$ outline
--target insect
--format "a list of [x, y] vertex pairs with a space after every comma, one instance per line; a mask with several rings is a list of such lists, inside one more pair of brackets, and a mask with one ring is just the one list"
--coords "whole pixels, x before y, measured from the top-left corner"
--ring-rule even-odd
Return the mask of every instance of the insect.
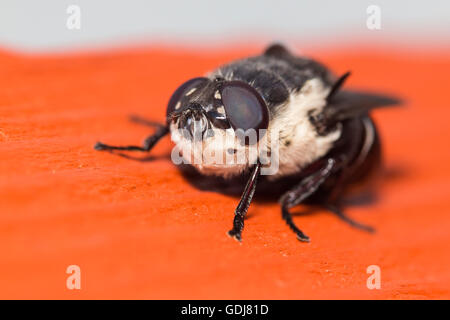
[[[222, 66], [205, 76], [188, 80], [175, 91], [168, 102], [166, 123], [157, 126], [157, 131], [146, 139], [142, 146], [112, 146], [98, 142], [94, 148], [98, 150], [120, 150], [148, 152], [163, 137], [170, 134], [173, 141], [195, 153], [198, 146], [208, 146], [219, 152], [231, 154], [256, 147], [263, 149], [277, 162], [278, 170], [270, 175], [261, 175], [266, 166], [257, 152], [255, 156], [247, 156], [239, 163], [191, 163], [201, 175], [229, 178], [246, 176], [247, 180], [234, 214], [232, 227], [228, 234], [240, 242], [244, 224], [244, 219], [259, 183], [266, 183], [274, 190], [286, 190], [279, 199], [282, 217], [300, 241], [309, 242], [309, 238], [293, 221], [290, 209], [298, 204], [307, 203], [323, 206], [351, 225], [367, 231], [374, 231], [371, 227], [356, 222], [343, 212], [342, 199], [348, 187], [369, 175], [380, 165], [381, 153], [379, 137], [374, 123], [369, 114], [371, 109], [383, 106], [399, 104], [399, 100], [391, 97], [363, 92], [344, 90], [343, 86], [350, 73], [337, 77], [323, 65], [309, 58], [296, 56], [279, 43], [270, 46], [260, 55], [238, 60]], [[234, 138], [236, 148], [219, 141], [225, 134], [256, 130], [256, 137], [252, 143], [245, 137]], [[268, 141], [275, 133], [277, 148], [272, 148]]]

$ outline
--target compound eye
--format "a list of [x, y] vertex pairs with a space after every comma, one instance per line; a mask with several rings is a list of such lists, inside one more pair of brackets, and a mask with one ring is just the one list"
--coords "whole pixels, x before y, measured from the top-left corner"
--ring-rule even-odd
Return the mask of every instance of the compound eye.
[[225, 82], [221, 89], [221, 96], [227, 117], [234, 130], [241, 129], [245, 131], [251, 129], [256, 130], [257, 137], [260, 138], [259, 133], [259, 129], [267, 129], [269, 121], [269, 112], [264, 100], [256, 90], [247, 83], [240, 81]]
[[181, 101], [184, 95], [186, 95], [189, 91], [194, 89], [200, 86], [203, 82], [208, 81], [208, 78], [202, 77], [199, 77], [188, 80], [180, 86], [178, 88], [172, 95], [169, 101], [166, 112], [166, 116], [167, 116], [179, 108], [178, 103], [181, 103]]

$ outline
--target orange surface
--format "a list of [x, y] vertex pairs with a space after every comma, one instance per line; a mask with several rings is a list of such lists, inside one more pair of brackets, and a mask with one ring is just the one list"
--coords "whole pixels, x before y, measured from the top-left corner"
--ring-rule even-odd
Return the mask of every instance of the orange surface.
[[[310, 244], [299, 243], [282, 220], [278, 204], [254, 203], [250, 209], [241, 245], [226, 236], [238, 199], [218, 193], [200, 191], [184, 179], [169, 158], [172, 143], [166, 138], [153, 151], [151, 161], [136, 161], [92, 150], [96, 140], [112, 143], [138, 143], [152, 130], [127, 122], [127, 115], [134, 113], [156, 120], [163, 120], [167, 99], [179, 83], [229, 60], [257, 52], [260, 48], [195, 53], [148, 48], [56, 56], [26, 56], [0, 52], [0, 298], [369, 298], [450, 298], [450, 154], [449, 97], [450, 51], [419, 53], [408, 51], [356, 49], [308, 51], [339, 73], [352, 69], [353, 73], [348, 86], [374, 89], [399, 95], [407, 100], [404, 108], [378, 110], [374, 113], [383, 138], [387, 171], [376, 203], [366, 206], [354, 206], [347, 209], [350, 216], [377, 227], [378, 233], [371, 235], [353, 229], [325, 211], [303, 216], [297, 215], [294, 221], [313, 239]], [[66, 290], [66, 267], [72, 264], [81, 266], [82, 289], [77, 291]], [[368, 290], [366, 268], [370, 265], [380, 265], [382, 290]]]

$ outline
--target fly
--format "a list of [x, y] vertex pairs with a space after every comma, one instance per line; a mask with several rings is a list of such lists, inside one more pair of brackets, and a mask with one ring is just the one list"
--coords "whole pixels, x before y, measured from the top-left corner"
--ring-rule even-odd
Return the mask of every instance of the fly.
[[[206, 163], [187, 162], [197, 169], [199, 173], [208, 176], [215, 175], [230, 179], [237, 176], [247, 176], [247, 181], [235, 211], [232, 227], [228, 234], [240, 242], [244, 224], [244, 219], [258, 185], [258, 179], [270, 185], [273, 191], [288, 183], [288, 188], [279, 199], [282, 217], [300, 241], [309, 242], [310, 238], [296, 226], [289, 209], [304, 202], [323, 206], [354, 227], [371, 232], [373, 228], [354, 221], [342, 211], [342, 200], [347, 187], [369, 175], [379, 166], [381, 159], [380, 141], [376, 127], [369, 113], [374, 108], [398, 104], [399, 100], [387, 96], [343, 89], [344, 84], [350, 73], [337, 77], [323, 65], [309, 58], [295, 56], [279, 43], [269, 47], [260, 55], [235, 61], [217, 68], [205, 76], [191, 79], [182, 84], [173, 94], [168, 103], [165, 123], [157, 125], [157, 131], [146, 139], [142, 146], [112, 146], [97, 142], [95, 150], [119, 150], [148, 152], [163, 137], [170, 134], [171, 138], [181, 149], [190, 151], [196, 156], [204, 152], [199, 146], [212, 148], [215, 154], [235, 154], [243, 151], [264, 150], [271, 160], [263, 159], [261, 153], [243, 156], [240, 163], [221, 161]], [[276, 158], [277, 170], [269, 175], [263, 175], [264, 170], [272, 163]], [[232, 145], [221, 138], [233, 134]], [[183, 151], [182, 156], [187, 161], [191, 160]], [[254, 136], [245, 134], [254, 131]], [[276, 148], [271, 144], [276, 141]]]

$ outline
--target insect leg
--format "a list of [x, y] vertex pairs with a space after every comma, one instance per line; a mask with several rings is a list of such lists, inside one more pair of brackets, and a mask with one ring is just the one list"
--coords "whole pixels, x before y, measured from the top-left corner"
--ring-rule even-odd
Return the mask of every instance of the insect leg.
[[321, 168], [304, 179], [296, 186], [291, 190], [285, 193], [280, 200], [282, 212], [282, 217], [290, 228], [292, 230], [296, 233], [298, 240], [305, 242], [309, 242], [309, 237], [304, 234], [295, 224], [292, 219], [292, 216], [289, 209], [301, 203], [319, 188], [322, 183], [329, 177], [336, 165], [336, 160], [332, 158], [323, 160], [325, 163], [321, 165]]
[[343, 212], [339, 204], [339, 200], [344, 190], [344, 186], [348, 178], [352, 175], [352, 171], [344, 170], [341, 174], [332, 191], [327, 201], [324, 205], [325, 208], [334, 214], [343, 221], [347, 223], [351, 226], [364, 231], [372, 233], [376, 230], [372, 227], [358, 222], [349, 217], [349, 216]]
[[146, 119], [137, 115], [130, 115], [129, 118], [130, 121], [134, 123], [146, 126], [158, 128], [165, 127], [165, 125], [155, 121], [149, 120]]
[[169, 127], [161, 126], [154, 134], [146, 138], [142, 146], [136, 146], [132, 145], [126, 146], [112, 146], [104, 144], [100, 142], [97, 142], [94, 147], [97, 150], [114, 150], [135, 151], [139, 151], [146, 152], [150, 151], [155, 144], [170, 131], [168, 128]]
[[235, 216], [233, 222], [233, 228], [228, 233], [228, 235], [235, 238], [236, 240], [241, 241], [241, 234], [244, 227], [244, 217], [248, 209], [256, 189], [256, 185], [258, 177], [260, 173], [261, 164], [258, 162], [255, 167], [247, 183], [238, 205], [235, 211]]
[[347, 215], [336, 205], [327, 204], [325, 206], [328, 210], [337, 215], [340, 219], [349, 224], [349, 225], [358, 229], [372, 233], [376, 230], [371, 226], [360, 223], [354, 220]]

